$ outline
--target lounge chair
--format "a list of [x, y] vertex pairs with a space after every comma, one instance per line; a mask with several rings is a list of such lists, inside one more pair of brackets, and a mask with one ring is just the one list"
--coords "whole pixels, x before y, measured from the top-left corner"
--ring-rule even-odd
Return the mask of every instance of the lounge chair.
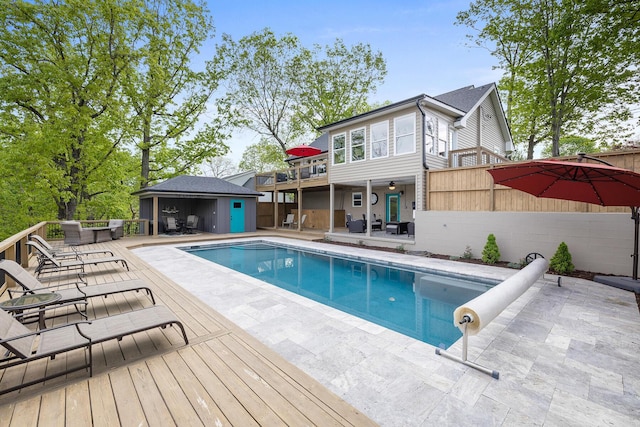
[[29, 293], [47, 293], [54, 292], [62, 296], [53, 304], [62, 304], [80, 301], [85, 301], [89, 298], [104, 296], [132, 291], [138, 292], [142, 290], [146, 291], [152, 302], [155, 306], [155, 299], [152, 292], [146, 283], [142, 280], [127, 280], [107, 283], [103, 283], [80, 287], [77, 283], [75, 287], [60, 288], [59, 286], [46, 287], [26, 270], [21, 266], [15, 262], [10, 260], [0, 260], [0, 270], [10, 276], [23, 290], [19, 291], [8, 289], [7, 290], [11, 299], [14, 293], [26, 294]]
[[38, 276], [46, 272], [58, 272], [64, 270], [80, 270], [84, 273], [84, 266], [88, 264], [94, 264], [94, 265], [111, 262], [120, 263], [129, 270], [127, 262], [124, 258], [118, 257], [90, 258], [81, 258], [65, 260], [56, 259], [51, 253], [35, 241], [29, 241], [25, 243], [35, 249], [38, 253], [39, 264], [36, 270]]
[[[93, 376], [93, 345], [114, 339], [120, 340], [125, 336], [159, 327], [163, 328], [176, 324], [181, 330], [184, 341], [188, 345], [188, 339], [184, 328], [173, 312], [163, 306], [156, 305], [151, 307], [88, 321], [83, 321], [32, 331], [9, 314], [0, 309], [0, 344], [8, 350], [0, 360], [0, 369], [4, 369], [36, 360], [49, 357], [53, 360], [58, 355], [79, 349], [85, 349], [84, 363], [73, 366], [65, 365], [64, 360], [59, 363], [60, 372], [56, 368], [52, 374], [3, 389], [0, 394], [4, 394], [18, 389], [42, 382], [80, 370], [89, 370], [89, 376]], [[72, 359], [68, 358], [70, 364]]]
[[72, 246], [72, 251], [66, 251], [57, 250], [46, 241], [45, 239], [38, 235], [34, 234], [28, 238], [38, 243], [43, 247], [49, 251], [54, 257], [59, 259], [70, 258], [75, 258], [97, 254], [100, 254], [114, 256], [113, 251], [101, 249], [91, 250], [79, 251]]
[[68, 245], [81, 245], [86, 244], [95, 243], [95, 235], [94, 231], [88, 228], [83, 228], [80, 222], [76, 221], [63, 221], [60, 225], [64, 233], [64, 243]]
[[294, 222], [294, 214], [287, 214], [287, 216], [285, 220], [283, 220], [282, 225], [282, 227], [289, 226], [287, 227], [291, 228], [291, 226]]
[[185, 226], [187, 233], [191, 234], [192, 233], [197, 229], [199, 217], [195, 215], [188, 215], [187, 220]]
[[[307, 216], [305, 213], [304, 215], [302, 215], [300, 223], [300, 227], [302, 228], [302, 226], [303, 226]], [[297, 220], [296, 221], [294, 217], [293, 227], [294, 226], [298, 227], [296, 226], [298, 225]]]

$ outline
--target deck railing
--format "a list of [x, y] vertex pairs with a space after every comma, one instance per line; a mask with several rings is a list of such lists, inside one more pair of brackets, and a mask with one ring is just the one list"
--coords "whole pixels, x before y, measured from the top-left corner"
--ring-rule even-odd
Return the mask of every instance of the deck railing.
[[461, 167], [485, 165], [509, 162], [509, 159], [488, 150], [482, 147], [475, 147], [466, 149], [452, 150], [449, 154], [449, 167]]
[[305, 184], [316, 185], [324, 185], [328, 183], [327, 172], [327, 162], [319, 162], [311, 164], [298, 166], [286, 169], [256, 174], [256, 191], [274, 190], [278, 188], [290, 188], [293, 186], [300, 186]]

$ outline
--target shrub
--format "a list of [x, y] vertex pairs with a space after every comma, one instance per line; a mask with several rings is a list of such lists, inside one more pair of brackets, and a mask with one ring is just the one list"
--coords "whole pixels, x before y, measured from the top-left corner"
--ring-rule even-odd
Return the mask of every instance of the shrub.
[[406, 253], [406, 249], [405, 249], [404, 245], [400, 245], [395, 248], [397, 252], [404, 253]]
[[561, 242], [555, 254], [550, 260], [550, 266], [551, 270], [559, 274], [568, 274], [574, 271], [574, 266], [572, 262], [572, 257], [569, 251], [568, 247], [565, 242]]
[[495, 236], [493, 234], [489, 234], [486, 244], [482, 252], [482, 259], [484, 263], [489, 264], [494, 264], [499, 261], [500, 257], [500, 252], [496, 240]]
[[464, 252], [463, 251], [462, 258], [465, 259], [472, 259], [473, 257], [473, 255], [471, 247], [467, 245]]

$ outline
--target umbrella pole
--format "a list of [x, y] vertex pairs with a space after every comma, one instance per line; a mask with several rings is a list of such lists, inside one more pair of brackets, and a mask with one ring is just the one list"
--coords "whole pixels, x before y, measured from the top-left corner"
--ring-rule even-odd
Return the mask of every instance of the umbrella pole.
[[633, 258], [633, 273], [632, 277], [634, 281], [638, 279], [638, 260], [639, 242], [640, 220], [640, 216], [639, 207], [631, 207], [632, 211], [632, 217], [631, 217], [634, 221], [634, 227], [635, 231], [634, 238], [634, 252], [632, 256]]

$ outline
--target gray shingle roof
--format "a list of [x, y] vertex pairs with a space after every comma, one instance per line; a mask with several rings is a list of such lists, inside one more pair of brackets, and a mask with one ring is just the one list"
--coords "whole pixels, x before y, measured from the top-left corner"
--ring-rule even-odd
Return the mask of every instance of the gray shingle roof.
[[261, 193], [252, 190], [229, 182], [220, 178], [192, 176], [178, 176], [155, 185], [138, 191], [133, 193], [139, 195], [150, 193], [191, 193], [217, 195], [261, 196]]
[[434, 99], [465, 112], [465, 113], [469, 112], [486, 93], [490, 89], [494, 86], [494, 83], [490, 83], [479, 87], [468, 86], [433, 97]]

